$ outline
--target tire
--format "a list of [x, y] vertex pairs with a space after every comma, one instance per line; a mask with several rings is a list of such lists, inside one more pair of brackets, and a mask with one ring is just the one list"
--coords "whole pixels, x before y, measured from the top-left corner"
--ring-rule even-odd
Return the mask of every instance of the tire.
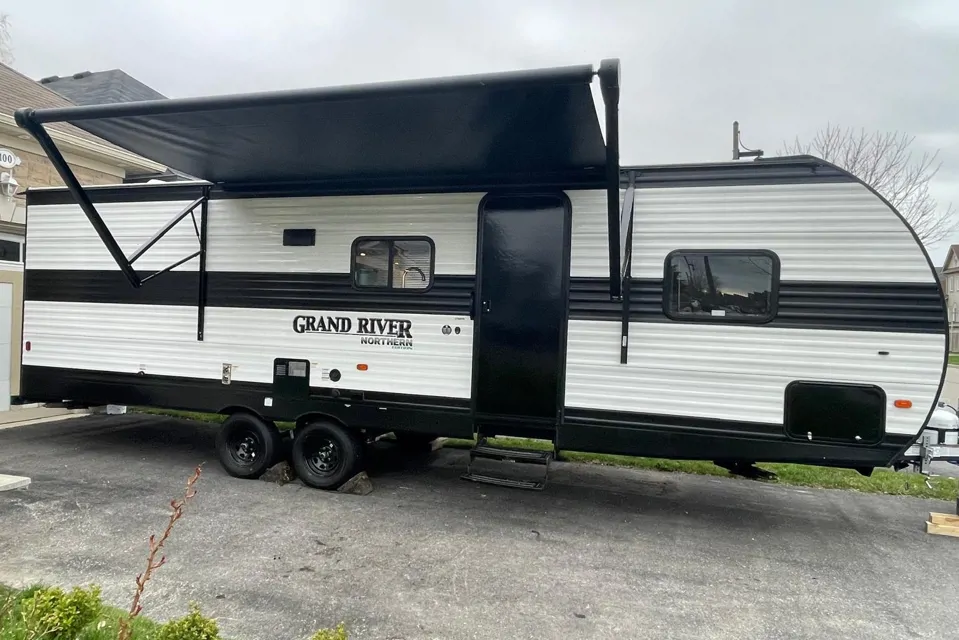
[[262, 420], [254, 415], [246, 413], [233, 413], [222, 425], [216, 436], [216, 450], [221, 464], [230, 476], [247, 479], [259, 478], [276, 461], [280, 448], [280, 435], [275, 426]]
[[332, 422], [318, 420], [298, 429], [294, 436], [291, 457], [291, 462], [298, 476], [304, 484], [315, 488], [329, 490], [335, 489], [354, 476], [362, 468], [363, 444], [355, 435], [345, 428]]

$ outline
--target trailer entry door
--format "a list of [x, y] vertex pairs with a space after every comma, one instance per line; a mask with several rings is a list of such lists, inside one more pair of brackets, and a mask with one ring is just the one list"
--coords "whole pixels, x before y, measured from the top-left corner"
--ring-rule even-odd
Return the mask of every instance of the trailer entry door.
[[[512, 424], [519, 428], [554, 429], [558, 421], [560, 387], [563, 375], [568, 285], [568, 268], [570, 207], [564, 195], [488, 196], [480, 206], [480, 226], [476, 315], [476, 336], [473, 391], [477, 424], [483, 432], [493, 435], [488, 426]], [[496, 433], [506, 435], [519, 431], [499, 429]]]

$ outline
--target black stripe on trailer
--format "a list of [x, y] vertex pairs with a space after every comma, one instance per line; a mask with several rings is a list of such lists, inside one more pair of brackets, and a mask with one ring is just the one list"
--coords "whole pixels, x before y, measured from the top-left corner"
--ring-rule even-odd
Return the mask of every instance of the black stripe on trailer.
[[[332, 417], [351, 427], [386, 431], [399, 430], [471, 438], [473, 430], [469, 399], [374, 392], [356, 392], [341, 390], [343, 400], [333, 397], [329, 389], [313, 388], [310, 397], [286, 398], [277, 395], [271, 384], [234, 381], [229, 384], [210, 379], [23, 365], [21, 375], [21, 394], [33, 400], [51, 402], [75, 400], [94, 405], [116, 404], [215, 413], [242, 408], [272, 420], [291, 421], [308, 414], [320, 414]], [[268, 397], [272, 406], [266, 406]]]
[[563, 422], [556, 437], [559, 450], [576, 450], [610, 454], [647, 456], [659, 458], [715, 460], [740, 460], [760, 462], [784, 462], [857, 468], [887, 466], [897, 457], [900, 450], [913, 440], [914, 436], [886, 433], [880, 443], [873, 445], [842, 444], [800, 441], [787, 437], [782, 424], [768, 424], [694, 417], [622, 412], [566, 407]]
[[[71, 369], [25, 365], [22, 369], [21, 384], [24, 397], [39, 401], [58, 401], [76, 399], [93, 404], [122, 404], [215, 413], [240, 407], [273, 420], [293, 420], [309, 414], [327, 415], [349, 426], [385, 431], [413, 431], [451, 437], [472, 438], [473, 422], [468, 399], [371, 392], [362, 392], [362, 398], [352, 394], [348, 403], [330, 397], [329, 390], [315, 389], [309, 398], [278, 398], [270, 384], [235, 381], [225, 386], [220, 380]], [[726, 459], [824, 464], [854, 468], [886, 466], [914, 439], [911, 435], [887, 434], [878, 445], [835, 444], [797, 441], [786, 436], [782, 425], [694, 417], [633, 413], [566, 407], [557, 438], [558, 449], [612, 454], [708, 460]], [[265, 399], [272, 398], [272, 406], [267, 408]], [[499, 435], [510, 435], [508, 426]]]
[[[779, 285], [777, 314], [770, 322], [753, 326], [760, 327], [902, 332], [907, 333], [943, 333], [946, 329], [938, 283], [882, 283], [781, 280]], [[571, 282], [570, 303], [570, 318], [581, 320], [618, 320], [622, 316], [621, 303], [608, 300], [606, 278], [573, 278]], [[663, 285], [661, 279], [635, 279], [631, 280], [630, 301], [630, 321], [635, 322], [685, 322], [668, 318], [663, 311]], [[733, 324], [711, 319], [704, 324]]]
[[[208, 307], [283, 309], [307, 307], [335, 311], [372, 311], [433, 314], [468, 314], [475, 278], [468, 275], [435, 275], [433, 287], [427, 292], [362, 291], [353, 288], [349, 274], [225, 272], [208, 272]], [[917, 333], [943, 333], [945, 329], [937, 283], [806, 282], [785, 280], [780, 282], [778, 314], [770, 323], [749, 326]], [[25, 272], [25, 300], [195, 306], [197, 298], [197, 272], [173, 271], [137, 290], [127, 286], [120, 271], [47, 270], [29, 269]], [[622, 320], [622, 303], [609, 301], [606, 278], [572, 278], [570, 288], [570, 318], [577, 320]], [[630, 279], [630, 322], [682, 322], [667, 318], [662, 310], [662, 281], [658, 279]]]
[[[213, 307], [266, 309], [290, 309], [305, 308], [335, 311], [377, 311], [381, 312], [464, 315], [469, 315], [474, 276], [434, 275], [433, 285], [428, 291], [373, 291], [353, 288], [351, 274], [296, 273], [207, 272], [206, 306]], [[25, 299], [41, 301], [196, 306], [198, 281], [196, 271], [172, 271], [138, 289], [127, 286], [121, 271], [97, 271], [28, 269], [25, 273]]]

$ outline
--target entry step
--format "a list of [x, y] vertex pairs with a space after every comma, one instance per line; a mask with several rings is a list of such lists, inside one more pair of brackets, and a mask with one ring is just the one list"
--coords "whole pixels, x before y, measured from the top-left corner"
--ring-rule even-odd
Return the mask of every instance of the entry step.
[[471, 457], [476, 458], [480, 458], [527, 463], [548, 465], [554, 456], [553, 451], [548, 451], [529, 449], [514, 449], [495, 447], [487, 445], [480, 445], [471, 448]]
[[[503, 448], [490, 446], [482, 439], [478, 444], [471, 449], [467, 471], [461, 478], [470, 481], [522, 489], [541, 490], [545, 488], [549, 477], [550, 463], [554, 458], [554, 451], [514, 448]], [[521, 466], [532, 465], [540, 465], [544, 467], [542, 474], [537, 474], [537, 478], [527, 478], [511, 477], [496, 474], [491, 470], [476, 470], [477, 460], [484, 460], [511, 463], [526, 463]], [[508, 466], [513, 471], [518, 471], [518, 465], [512, 464]], [[505, 471], [503, 467], [496, 471]]]
[[546, 480], [540, 481], [524, 480], [479, 474], [467, 473], [462, 476], [462, 479], [486, 484], [534, 490], [541, 490], [545, 488], [546, 484]]

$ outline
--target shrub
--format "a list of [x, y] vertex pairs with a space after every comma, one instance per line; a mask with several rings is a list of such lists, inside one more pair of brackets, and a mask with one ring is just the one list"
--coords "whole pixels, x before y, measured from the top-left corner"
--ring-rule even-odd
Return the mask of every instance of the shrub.
[[71, 640], [86, 626], [98, 618], [102, 609], [100, 590], [99, 586], [92, 586], [87, 589], [76, 587], [68, 592], [56, 587], [38, 589], [22, 601], [20, 610], [24, 625], [30, 637], [64, 638]]
[[191, 602], [189, 606], [189, 613], [184, 617], [172, 620], [162, 625], [155, 640], [220, 640], [218, 625], [215, 620], [203, 616], [196, 602]]
[[340, 623], [333, 629], [319, 629], [311, 638], [311, 640], [348, 640], [348, 636], [344, 624]]

